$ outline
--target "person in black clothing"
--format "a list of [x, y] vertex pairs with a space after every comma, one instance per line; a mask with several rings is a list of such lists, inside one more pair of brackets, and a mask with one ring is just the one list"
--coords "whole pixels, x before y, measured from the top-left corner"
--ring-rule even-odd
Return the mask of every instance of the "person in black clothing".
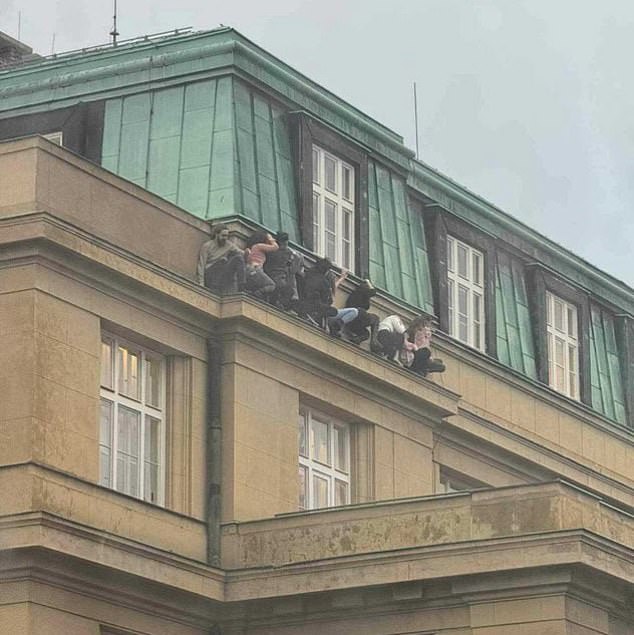
[[346, 303], [346, 307], [358, 308], [358, 317], [344, 327], [344, 336], [353, 343], [358, 344], [370, 339], [370, 347], [373, 351], [380, 347], [376, 339], [377, 328], [380, 320], [378, 316], [369, 312], [371, 298], [376, 294], [376, 290], [373, 286], [370, 281], [366, 279], [361, 282], [358, 287], [351, 292], [348, 297]]
[[302, 292], [297, 311], [299, 316], [310, 321], [317, 326], [325, 327], [327, 318], [333, 318], [337, 316], [337, 309], [332, 305], [335, 291], [340, 282], [347, 277], [345, 273], [337, 278], [331, 270], [332, 262], [326, 258], [319, 258], [313, 267], [307, 270], [304, 276]]
[[288, 311], [295, 307], [299, 298], [297, 287], [297, 277], [303, 275], [304, 265], [302, 255], [289, 247], [288, 242], [289, 237], [287, 233], [279, 231], [276, 236], [279, 249], [268, 254], [264, 266], [264, 271], [275, 282], [275, 289], [269, 298], [271, 303], [281, 309]]

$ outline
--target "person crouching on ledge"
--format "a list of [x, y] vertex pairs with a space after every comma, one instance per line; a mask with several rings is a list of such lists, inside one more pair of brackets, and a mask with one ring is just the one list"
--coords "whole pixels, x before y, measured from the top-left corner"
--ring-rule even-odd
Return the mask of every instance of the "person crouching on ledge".
[[431, 372], [444, 372], [445, 366], [442, 360], [431, 357], [430, 343], [432, 335], [431, 322], [423, 316], [414, 319], [410, 325], [406, 327], [399, 315], [391, 315], [380, 322], [377, 334], [377, 340], [381, 347], [381, 352], [389, 361], [405, 367], [419, 375], [424, 376]]
[[269, 294], [275, 290], [275, 283], [265, 272], [263, 267], [268, 253], [274, 252], [279, 249], [278, 243], [274, 240], [270, 233], [259, 231], [251, 235], [247, 241], [245, 252], [246, 266], [246, 290], [257, 298], [265, 300]]
[[219, 223], [213, 226], [211, 230], [211, 239], [203, 244], [200, 251], [197, 269], [197, 279], [200, 284], [205, 286], [214, 293], [221, 295], [233, 293], [243, 290], [245, 282], [245, 263], [243, 251], [229, 239], [229, 229], [225, 224]]

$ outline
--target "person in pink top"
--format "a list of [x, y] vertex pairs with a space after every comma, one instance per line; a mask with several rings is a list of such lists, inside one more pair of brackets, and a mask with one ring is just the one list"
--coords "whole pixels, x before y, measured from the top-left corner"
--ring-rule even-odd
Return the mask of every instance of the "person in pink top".
[[266, 260], [267, 254], [278, 250], [279, 246], [270, 233], [259, 231], [251, 235], [247, 241], [245, 250], [246, 270], [246, 290], [254, 296], [265, 300], [269, 294], [275, 290], [275, 283], [265, 272], [263, 267]]

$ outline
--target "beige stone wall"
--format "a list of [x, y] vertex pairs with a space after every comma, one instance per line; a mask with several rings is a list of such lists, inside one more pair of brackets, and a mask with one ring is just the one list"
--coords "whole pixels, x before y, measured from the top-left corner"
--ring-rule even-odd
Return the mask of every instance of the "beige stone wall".
[[[443, 342], [438, 344], [439, 353], [445, 358], [448, 371], [436, 380], [461, 395], [461, 417], [450, 419], [450, 423], [499, 447], [518, 448], [523, 445], [524, 456], [533, 460], [539, 453], [545, 457], [534, 461], [581, 483], [603, 491], [630, 504], [634, 504], [634, 463], [627, 458], [632, 452], [634, 441], [631, 435], [604, 421], [584, 406], [564, 400], [545, 387], [535, 386], [477, 360], [458, 355], [451, 345]], [[558, 462], [546, 457], [540, 448], [577, 463], [582, 469], [571, 469], [569, 462]], [[512, 437], [527, 440], [528, 444], [513, 444]], [[614, 487], [606, 482], [606, 477], [626, 487]], [[478, 425], [477, 418], [487, 422], [486, 426]], [[598, 479], [599, 474], [605, 478]]]

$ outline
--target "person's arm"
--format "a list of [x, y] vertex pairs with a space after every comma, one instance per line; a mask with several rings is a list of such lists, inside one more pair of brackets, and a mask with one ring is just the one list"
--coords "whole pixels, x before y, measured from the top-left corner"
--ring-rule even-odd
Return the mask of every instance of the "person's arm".
[[348, 271], [344, 269], [340, 275], [335, 279], [334, 284], [333, 291], [336, 291], [340, 285], [347, 277], [349, 273]]
[[274, 241], [271, 243], [259, 243], [256, 245], [259, 249], [261, 251], [267, 253], [265, 252], [270, 252], [277, 251], [279, 248], [278, 242]]

